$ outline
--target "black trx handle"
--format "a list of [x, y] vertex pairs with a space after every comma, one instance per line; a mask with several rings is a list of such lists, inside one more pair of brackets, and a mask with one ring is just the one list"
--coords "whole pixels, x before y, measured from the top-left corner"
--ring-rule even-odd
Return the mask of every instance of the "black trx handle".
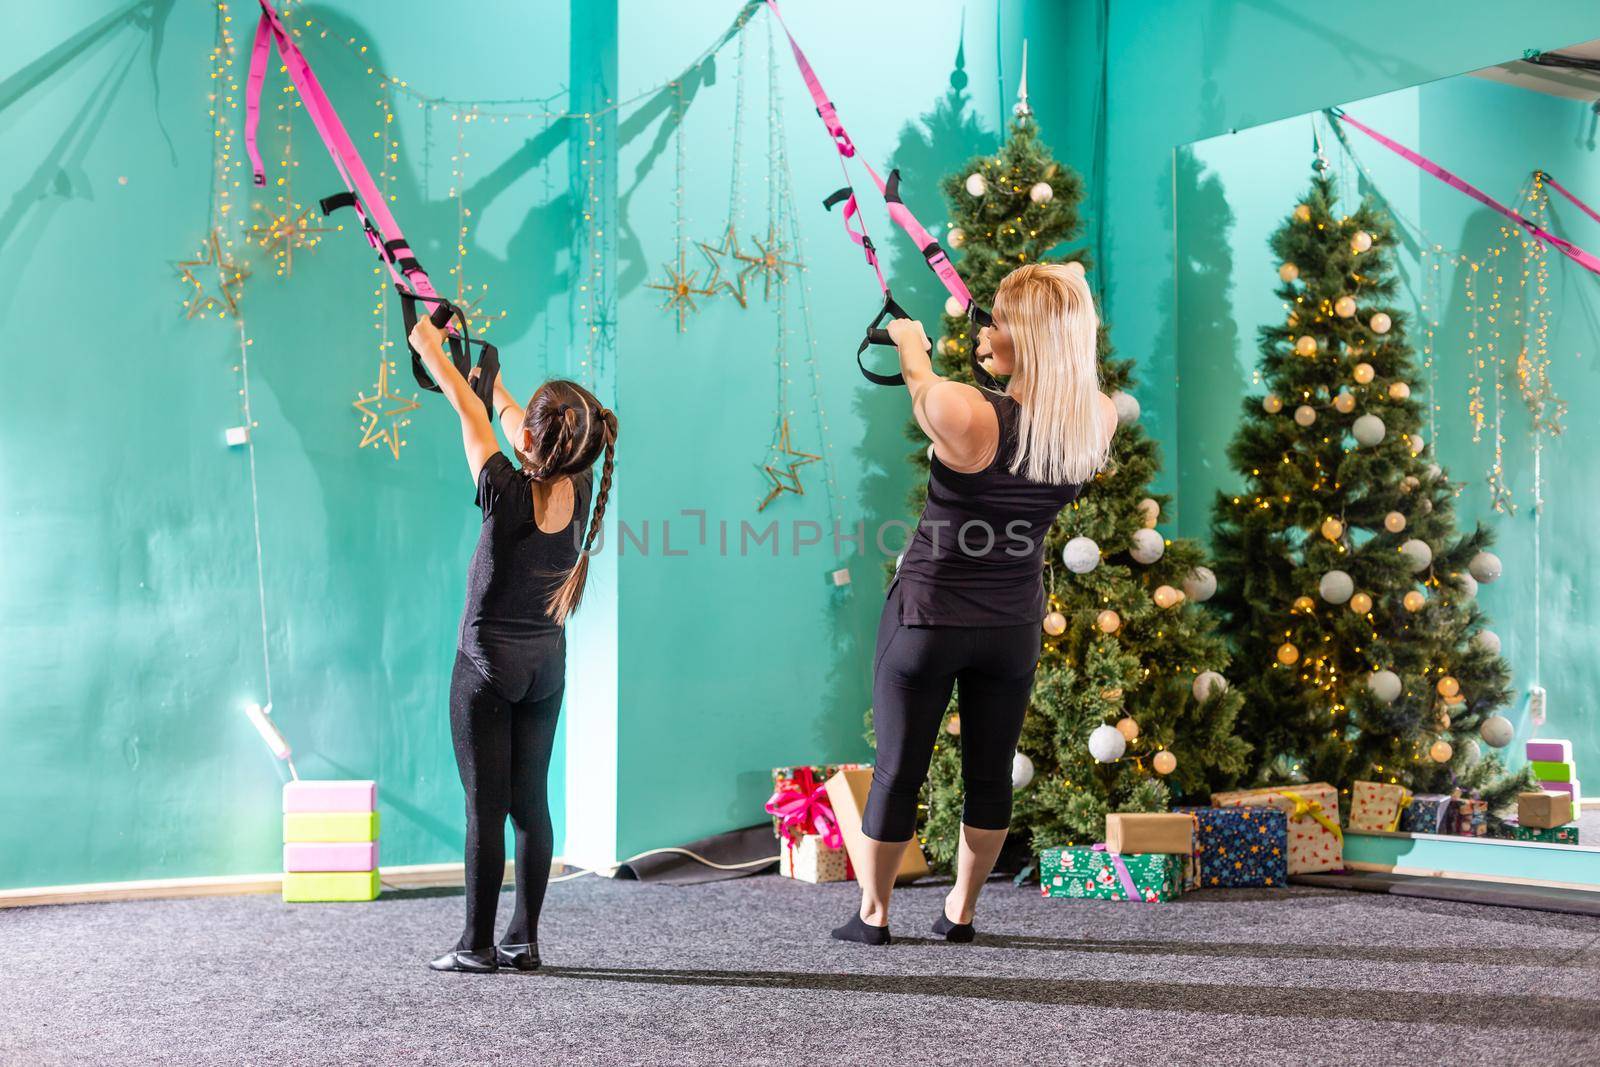
[[867, 380], [881, 386], [899, 386], [904, 384], [903, 374], [897, 373], [886, 375], [871, 371], [865, 366], [862, 356], [870, 346], [897, 347], [887, 329], [880, 326], [886, 320], [910, 317], [893, 298], [892, 294], [886, 292], [884, 304], [870, 323], [856, 354], [859, 369]]
[[[418, 302], [438, 304], [427, 316], [436, 329], [445, 330], [453, 318], [459, 323], [458, 332], [446, 334], [451, 361], [482, 402], [489, 419], [494, 419], [494, 386], [499, 374], [498, 350], [496, 346], [487, 342], [470, 338], [465, 316], [461, 309], [442, 297], [423, 297], [396, 284], [396, 288], [401, 298], [403, 320], [411, 353], [414, 379], [421, 388], [436, 392], [442, 391], [429, 375], [416, 349], [410, 345], [409, 337], [418, 320], [417, 307]], [[471, 358], [473, 345], [480, 349], [475, 373]]]

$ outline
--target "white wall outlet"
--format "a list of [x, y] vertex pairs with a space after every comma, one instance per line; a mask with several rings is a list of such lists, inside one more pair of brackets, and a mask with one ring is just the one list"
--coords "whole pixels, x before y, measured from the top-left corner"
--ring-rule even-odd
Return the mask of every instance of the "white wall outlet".
[[249, 439], [249, 429], [245, 426], [229, 427], [225, 432], [226, 443], [231, 447], [237, 447], [245, 445]]

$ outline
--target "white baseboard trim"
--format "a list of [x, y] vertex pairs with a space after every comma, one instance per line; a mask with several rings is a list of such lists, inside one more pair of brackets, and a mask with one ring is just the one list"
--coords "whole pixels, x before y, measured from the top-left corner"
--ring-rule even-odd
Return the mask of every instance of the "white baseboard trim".
[[[266, 874], [210, 876], [37, 887], [0, 890], [0, 908], [139, 900], [277, 893], [282, 891], [282, 874], [274, 872]], [[460, 886], [464, 884], [464, 863], [456, 863], [380, 866], [380, 881], [383, 889], [401, 889]], [[559, 875], [565, 869], [561, 857], [552, 860], [552, 875]], [[508, 884], [514, 879], [513, 862], [507, 861], [505, 876]]]

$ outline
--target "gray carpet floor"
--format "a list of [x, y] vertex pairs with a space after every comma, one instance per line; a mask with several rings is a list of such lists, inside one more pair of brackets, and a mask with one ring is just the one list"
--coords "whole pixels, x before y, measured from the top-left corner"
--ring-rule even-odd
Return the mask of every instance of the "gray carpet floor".
[[854, 885], [811, 886], [770, 876], [680, 889], [588, 877], [552, 886], [542, 931], [546, 970], [533, 975], [435, 975], [422, 965], [459, 932], [460, 891], [393, 893], [370, 905], [290, 905], [262, 896], [0, 910], [0, 1064], [196, 1064], [689, 1064], [1196, 1063], [1565, 1065], [1600, 1058], [1600, 919], [1317, 889], [1197, 892], [1169, 905], [1051, 900], [997, 881], [983, 898], [977, 944], [950, 946], [925, 935], [945, 890], [936, 885], [909, 887], [896, 896], [896, 944], [882, 949], [833, 943], [825, 931], [853, 909]]

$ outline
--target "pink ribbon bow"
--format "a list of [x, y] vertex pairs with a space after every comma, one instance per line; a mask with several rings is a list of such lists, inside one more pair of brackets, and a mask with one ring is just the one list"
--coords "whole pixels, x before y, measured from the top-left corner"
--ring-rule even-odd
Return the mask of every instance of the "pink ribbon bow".
[[843, 848], [842, 832], [823, 785], [816, 782], [812, 769], [806, 766], [798, 770], [795, 780], [788, 787], [777, 789], [767, 802], [764, 809], [778, 819], [780, 833], [791, 842], [801, 836], [811, 834], [819, 835], [825, 846], [835, 849]]
[[1128, 900], [1138, 902], [1148, 902], [1138, 889], [1120, 853], [1109, 850], [1104, 843], [1098, 843], [1093, 846], [1093, 851], [1105, 852], [1111, 860], [1115, 871]]

